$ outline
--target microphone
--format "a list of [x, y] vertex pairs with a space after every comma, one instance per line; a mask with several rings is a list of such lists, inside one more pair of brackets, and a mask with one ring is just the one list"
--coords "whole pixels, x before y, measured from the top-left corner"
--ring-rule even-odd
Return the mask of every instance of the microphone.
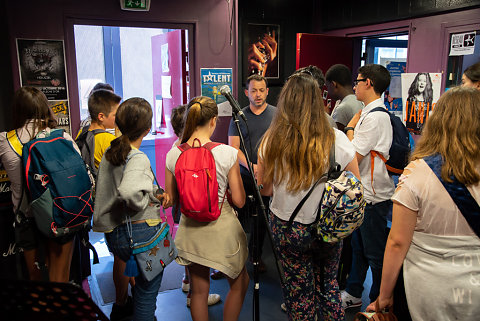
[[246, 116], [245, 116], [238, 103], [233, 97], [231, 93], [230, 89], [228, 85], [225, 85], [221, 87], [219, 91], [222, 95], [226, 97], [226, 98], [229, 102], [235, 114], [240, 115], [245, 122], [247, 122]]

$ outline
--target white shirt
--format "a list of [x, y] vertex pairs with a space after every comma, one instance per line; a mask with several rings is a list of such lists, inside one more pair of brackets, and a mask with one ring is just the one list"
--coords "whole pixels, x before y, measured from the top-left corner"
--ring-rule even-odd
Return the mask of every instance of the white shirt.
[[[228, 145], [221, 144], [215, 147], [211, 150], [215, 160], [217, 180], [219, 187], [218, 195], [220, 203], [223, 200], [228, 182], [228, 174], [230, 170], [235, 163], [237, 159], [238, 154], [238, 150]], [[167, 153], [166, 160], [166, 166], [169, 171], [175, 176], [175, 166], [178, 159], [181, 153], [180, 149], [175, 146]]]
[[393, 137], [393, 130], [388, 113], [380, 112], [376, 112], [368, 113], [373, 109], [377, 107], [385, 108], [383, 101], [379, 98], [363, 108], [360, 118], [354, 130], [354, 137], [352, 142], [356, 152], [365, 157], [359, 163], [359, 169], [362, 183], [364, 187], [364, 196], [367, 202], [373, 204], [390, 199], [394, 192], [394, 185], [393, 180], [388, 173], [384, 162], [378, 157], [374, 157], [373, 186], [371, 176], [371, 156], [370, 151], [373, 150], [379, 152], [388, 160], [389, 156], [389, 150], [391, 146]]
[[[311, 186], [307, 189], [294, 194], [292, 194], [286, 190], [286, 181], [282, 184], [278, 185], [273, 184], [273, 194], [270, 206], [270, 210], [280, 219], [288, 221], [296, 207], [308, 192]], [[312, 224], [316, 218], [318, 206], [322, 196], [325, 184], [324, 180], [322, 180], [313, 191], [298, 213], [294, 221], [304, 224]], [[335, 160], [341, 167], [343, 169], [354, 159], [355, 153], [353, 146], [344, 133], [334, 128], [335, 136]]]

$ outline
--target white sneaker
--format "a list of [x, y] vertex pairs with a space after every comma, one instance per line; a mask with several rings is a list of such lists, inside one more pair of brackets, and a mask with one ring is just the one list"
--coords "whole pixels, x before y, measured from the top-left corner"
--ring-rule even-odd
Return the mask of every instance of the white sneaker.
[[[209, 294], [208, 299], [208, 305], [210, 306], [219, 303], [221, 298], [219, 294], [216, 294], [212, 293], [214, 294]], [[190, 307], [191, 302], [191, 298], [189, 297], [187, 297], [187, 302], [186, 300], [187, 307]]]
[[189, 281], [188, 281], [184, 278], [182, 281], [182, 291], [186, 293], [189, 292], [190, 288], [190, 286]]
[[346, 291], [344, 290], [345, 291], [341, 291], [342, 307], [345, 309], [354, 307], [358, 307], [362, 305], [362, 299], [351, 295]]

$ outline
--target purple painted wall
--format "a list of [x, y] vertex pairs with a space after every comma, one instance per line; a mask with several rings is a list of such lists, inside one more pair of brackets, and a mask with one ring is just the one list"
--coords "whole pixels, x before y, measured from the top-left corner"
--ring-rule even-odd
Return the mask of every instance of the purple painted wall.
[[353, 37], [358, 37], [399, 32], [404, 31], [408, 31], [409, 35], [407, 62], [407, 72], [445, 72], [447, 66], [449, 39], [449, 32], [460, 32], [480, 29], [480, 8], [426, 17], [392, 22], [366, 26], [336, 30], [324, 34], [331, 35]]
[[[142, 12], [122, 11], [118, 0], [101, 1], [95, 0], [63, 0], [49, 1], [25, 0], [23, 1], [6, 1], [12, 67], [15, 90], [20, 87], [15, 38], [42, 39], [61, 39], [65, 40], [68, 85], [71, 110], [72, 129], [77, 128], [79, 121], [79, 112], [73, 32], [72, 25], [79, 22], [102, 25], [117, 25], [147, 27], [179, 28], [179, 24], [194, 31], [190, 35], [190, 52], [195, 54], [190, 56], [192, 60], [190, 72], [191, 97], [201, 94], [199, 76], [199, 68], [233, 68], [233, 89], [237, 88], [236, 80], [237, 66], [238, 11], [235, 7], [232, 35], [233, 40], [230, 46], [230, 35], [229, 6], [226, 1], [212, 0], [200, 0], [151, 1], [150, 12]], [[218, 140], [226, 142], [229, 122], [225, 121], [215, 135]], [[238, 2], [233, 2], [236, 7]]]

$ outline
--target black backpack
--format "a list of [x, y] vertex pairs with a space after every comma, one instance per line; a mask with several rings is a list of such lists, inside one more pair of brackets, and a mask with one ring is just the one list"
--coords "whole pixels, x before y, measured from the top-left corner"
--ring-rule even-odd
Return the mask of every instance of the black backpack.
[[102, 133], [107, 131], [100, 129], [96, 129], [89, 132], [89, 126], [84, 126], [81, 130], [80, 134], [75, 141], [80, 150], [82, 158], [87, 166], [89, 167], [90, 171], [95, 179], [96, 181], [97, 175], [97, 170], [95, 166], [94, 150], [95, 144], [95, 135]]
[[403, 173], [404, 168], [408, 165], [411, 148], [410, 141], [410, 135], [400, 118], [394, 115], [382, 107], [376, 107], [368, 113], [379, 111], [388, 113], [393, 131], [393, 135], [392, 144], [389, 151], [389, 159], [387, 160], [379, 153], [375, 151], [371, 151], [372, 157], [379, 156], [386, 165], [387, 170], [390, 175], [399, 175]]

